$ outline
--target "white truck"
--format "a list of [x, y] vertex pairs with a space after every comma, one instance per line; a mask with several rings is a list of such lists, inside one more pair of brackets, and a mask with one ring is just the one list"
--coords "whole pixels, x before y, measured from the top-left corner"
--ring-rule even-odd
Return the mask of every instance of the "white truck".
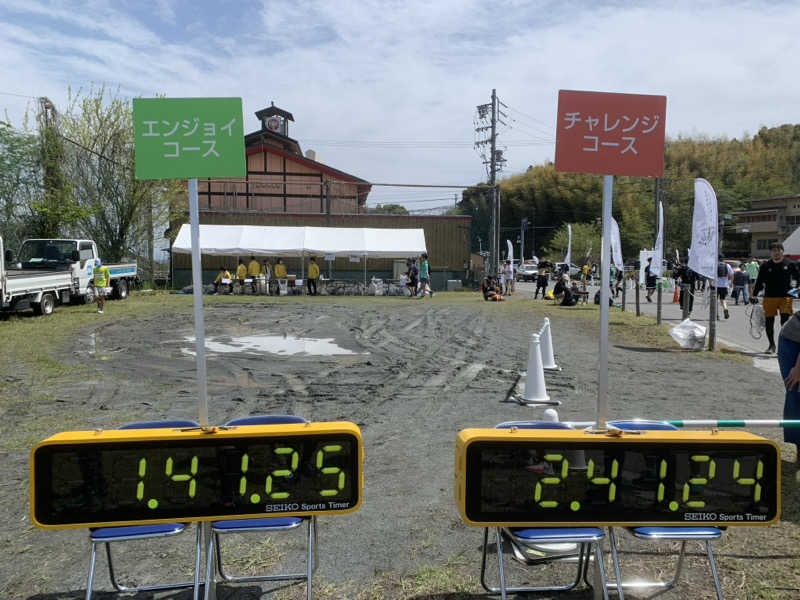
[[[38, 315], [51, 314], [58, 303], [79, 302], [94, 302], [93, 270], [98, 259], [97, 245], [91, 240], [71, 239], [29, 239], [23, 243], [17, 256], [2, 246], [4, 241], [0, 238], [0, 310], [12, 311], [30, 308]], [[111, 274], [112, 297], [125, 300], [131, 286], [138, 283], [136, 263], [106, 264]]]

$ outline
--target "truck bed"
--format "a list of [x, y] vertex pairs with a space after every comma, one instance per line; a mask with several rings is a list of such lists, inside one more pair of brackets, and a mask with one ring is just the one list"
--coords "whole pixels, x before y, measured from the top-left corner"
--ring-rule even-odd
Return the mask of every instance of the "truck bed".
[[23, 277], [31, 277], [46, 276], [56, 274], [70, 273], [68, 269], [63, 269], [59, 270], [53, 269], [9, 269], [5, 271], [8, 279]]
[[72, 274], [68, 271], [40, 271], [26, 272], [14, 271], [7, 273], [7, 277], [5, 293], [17, 294], [66, 289], [70, 288], [72, 283]]

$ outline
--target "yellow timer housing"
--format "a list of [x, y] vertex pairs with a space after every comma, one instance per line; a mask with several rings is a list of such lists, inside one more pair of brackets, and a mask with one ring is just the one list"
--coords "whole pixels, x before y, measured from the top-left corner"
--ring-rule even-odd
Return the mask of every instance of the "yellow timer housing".
[[30, 453], [30, 501], [32, 522], [42, 528], [90, 527], [281, 516], [300, 516], [349, 513], [358, 509], [362, 501], [363, 479], [363, 443], [359, 427], [349, 422], [241, 426], [209, 429], [140, 429], [63, 432], [40, 443]]
[[744, 525], [770, 525], [780, 518], [780, 452], [776, 443], [743, 431], [643, 431], [609, 435], [562, 429], [511, 429], [465, 429], [457, 437], [455, 468], [455, 499], [464, 522], [474, 526], [543, 526]]

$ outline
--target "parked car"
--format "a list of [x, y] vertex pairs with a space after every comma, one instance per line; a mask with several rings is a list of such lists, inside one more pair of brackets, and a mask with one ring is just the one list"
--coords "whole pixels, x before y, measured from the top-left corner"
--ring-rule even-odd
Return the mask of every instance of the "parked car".
[[534, 262], [530, 261], [526, 261], [517, 269], [516, 276], [516, 281], [535, 281], [538, 274], [538, 266]]

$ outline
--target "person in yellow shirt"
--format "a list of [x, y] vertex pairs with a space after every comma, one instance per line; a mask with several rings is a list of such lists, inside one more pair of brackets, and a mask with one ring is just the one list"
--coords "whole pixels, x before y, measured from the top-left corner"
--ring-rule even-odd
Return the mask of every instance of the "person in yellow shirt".
[[320, 272], [319, 267], [315, 261], [315, 257], [311, 257], [309, 262], [307, 278], [307, 284], [309, 295], [317, 295], [317, 280], [320, 276]]
[[275, 277], [279, 279], [285, 279], [287, 275], [287, 271], [285, 266], [282, 262], [282, 259], [278, 258], [275, 265]]
[[232, 292], [232, 278], [230, 272], [224, 267], [220, 267], [220, 271], [213, 283], [214, 287], [215, 293], [219, 293], [219, 286], [224, 285], [228, 286], [229, 292]]
[[93, 280], [96, 300], [98, 307], [98, 313], [102, 315], [104, 311], [105, 297], [111, 293], [111, 281], [109, 269], [103, 265], [101, 259], [98, 257], [95, 262], [93, 273]]
[[244, 263], [243, 259], [239, 259], [239, 263], [236, 270], [236, 278], [239, 284], [242, 285], [244, 284], [244, 281], [247, 277], [247, 268]]
[[253, 255], [247, 267], [247, 277], [251, 279], [251, 285], [254, 295], [257, 291], [257, 284], [256, 279], [259, 274], [261, 270], [260, 265]]

